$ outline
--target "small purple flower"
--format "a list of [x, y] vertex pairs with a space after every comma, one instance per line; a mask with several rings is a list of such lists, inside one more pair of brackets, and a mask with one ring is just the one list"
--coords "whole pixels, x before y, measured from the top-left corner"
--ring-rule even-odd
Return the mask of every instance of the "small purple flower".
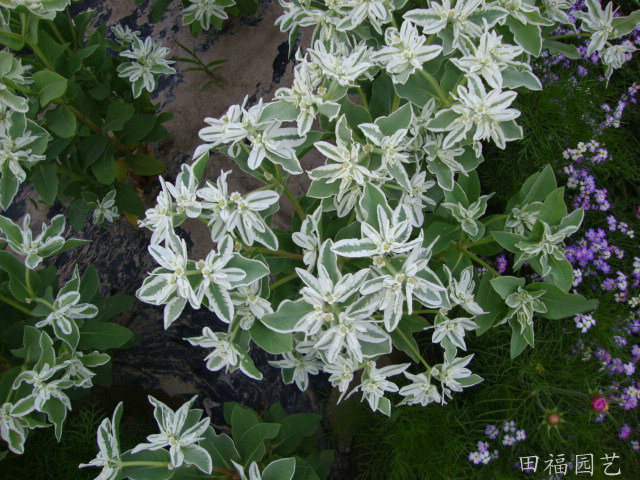
[[619, 438], [625, 440], [631, 435], [632, 431], [631, 427], [627, 424], [625, 422], [621, 428], [620, 432], [618, 435]]

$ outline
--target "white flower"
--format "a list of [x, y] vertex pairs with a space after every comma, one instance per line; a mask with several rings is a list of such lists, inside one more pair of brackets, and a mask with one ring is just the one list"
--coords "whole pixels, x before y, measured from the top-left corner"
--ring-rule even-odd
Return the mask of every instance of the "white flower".
[[340, 402], [346, 393], [350, 384], [354, 377], [354, 372], [359, 368], [359, 362], [351, 357], [342, 355], [337, 357], [335, 361], [329, 364], [325, 364], [323, 368], [323, 372], [330, 374], [328, 379], [332, 386], [332, 387], [337, 388], [341, 394], [338, 400], [338, 404]]
[[486, 211], [488, 199], [494, 194], [480, 196], [477, 200], [466, 207], [460, 203], [446, 202], [442, 204], [461, 225], [462, 230], [470, 236], [475, 238], [478, 234], [482, 226], [478, 220]]
[[294, 369], [293, 376], [293, 380], [301, 391], [305, 391], [307, 388], [309, 380], [309, 374], [313, 375], [317, 375], [322, 367], [323, 363], [316, 359], [314, 355], [295, 355], [290, 352], [284, 352], [282, 360], [274, 361], [269, 361], [269, 364], [275, 367], [286, 369]]
[[64, 340], [66, 336], [71, 335], [74, 330], [78, 328], [74, 320], [92, 318], [98, 314], [98, 308], [94, 305], [87, 303], [80, 303], [81, 294], [77, 291], [67, 291], [66, 286], [58, 294], [52, 305], [53, 309], [44, 320], [39, 321], [35, 325], [38, 329], [47, 326], [52, 326], [57, 337]]
[[506, 305], [511, 309], [499, 324], [501, 324], [512, 318], [515, 314], [517, 320], [520, 325], [520, 334], [524, 334], [527, 329], [532, 329], [533, 325], [533, 318], [534, 312], [543, 313], [547, 312], [546, 305], [539, 299], [544, 293], [544, 291], [534, 292], [530, 292], [520, 287], [516, 291], [510, 294], [505, 300]]
[[338, 9], [343, 17], [338, 26], [339, 30], [351, 30], [355, 28], [366, 20], [369, 20], [370, 24], [378, 33], [382, 33], [382, 25], [390, 22], [393, 9], [392, 3], [388, 0], [369, 0], [365, 1], [353, 0], [340, 0]]
[[132, 61], [124, 63], [118, 66], [117, 70], [119, 78], [126, 78], [132, 85], [134, 98], [138, 98], [144, 89], [151, 93], [155, 90], [155, 74], [165, 74], [169, 75], [177, 73], [170, 65], [175, 61], [167, 60], [166, 57], [169, 53], [169, 49], [158, 43], [155, 43], [151, 37], [147, 37], [144, 42], [134, 36], [131, 49], [120, 53], [120, 56], [131, 59]]
[[174, 184], [167, 183], [166, 188], [173, 197], [176, 208], [177, 215], [185, 215], [190, 218], [196, 218], [201, 214], [202, 206], [196, 197], [197, 190], [199, 182], [190, 165], [183, 164]]
[[64, 10], [70, 3], [70, 0], [2, 0], [2, 6], [10, 9], [14, 9], [21, 6], [26, 8], [33, 14], [39, 17], [49, 20], [53, 20], [57, 12]]
[[318, 113], [322, 113], [332, 120], [336, 117], [340, 110], [340, 105], [334, 101], [325, 100], [319, 92], [322, 87], [322, 78], [315, 71], [312, 65], [304, 57], [294, 69], [294, 78], [292, 88], [281, 88], [276, 91], [275, 98], [291, 104], [298, 109], [299, 112], [296, 119], [298, 135], [303, 136], [311, 129], [312, 124]]
[[0, 408], [0, 438], [6, 442], [9, 450], [17, 454], [24, 454], [24, 446], [29, 428], [28, 423], [21, 417], [29, 413], [29, 410], [16, 414], [16, 404], [6, 402]]
[[442, 315], [437, 315], [434, 324], [434, 331], [432, 337], [432, 343], [441, 343], [443, 339], [446, 339], [459, 349], [466, 350], [466, 345], [464, 339], [465, 335], [465, 331], [472, 331], [478, 328], [478, 326], [474, 321], [469, 318], [461, 317], [453, 319], [450, 319]]
[[209, 303], [209, 309], [217, 314], [219, 319], [226, 323], [230, 323], [234, 316], [234, 306], [229, 291], [235, 288], [233, 284], [242, 280], [246, 277], [246, 272], [240, 268], [228, 267], [227, 264], [234, 258], [233, 241], [230, 236], [226, 236], [218, 244], [218, 251], [211, 251], [204, 260], [196, 262], [196, 268], [202, 276], [202, 281], [199, 285], [196, 294], [197, 298], [206, 297]]
[[156, 206], [146, 210], [144, 219], [138, 221], [138, 226], [146, 228], [152, 231], [150, 244], [160, 244], [166, 242], [171, 234], [174, 234], [174, 210], [172, 197], [163, 178], [161, 176], [159, 180], [162, 188], [156, 199]]
[[394, 83], [405, 84], [409, 76], [422, 67], [424, 63], [437, 57], [442, 51], [442, 47], [438, 45], [426, 45], [427, 40], [408, 19], [402, 25], [400, 30], [394, 27], [387, 28], [385, 32], [385, 42], [387, 46], [372, 55], [372, 60], [381, 64], [392, 77]]
[[410, 180], [410, 189], [404, 192], [400, 200], [400, 204], [405, 210], [407, 217], [410, 219], [412, 226], [418, 228], [422, 226], [424, 222], [424, 210], [429, 206], [434, 206], [436, 201], [427, 195], [427, 191], [435, 185], [435, 181], [426, 179], [426, 172], [417, 171]]
[[363, 374], [361, 383], [349, 393], [348, 397], [359, 390], [363, 395], [363, 400], [367, 400], [373, 412], [379, 410], [389, 417], [390, 413], [390, 401], [384, 397], [384, 392], [397, 392], [399, 389], [397, 385], [387, 379], [387, 377], [397, 375], [404, 372], [409, 366], [409, 363], [396, 365], [391, 365], [378, 369], [374, 362], [369, 362], [368, 367]]
[[31, 83], [31, 80], [25, 77], [31, 67], [22, 65], [21, 61], [8, 51], [0, 51], [0, 106], [4, 106], [8, 107], [10, 112], [14, 111], [21, 113], [25, 113], [29, 110], [28, 103], [26, 99], [14, 93], [7, 83], [11, 84], [22, 85]]
[[129, 26], [120, 24], [111, 27], [111, 30], [115, 38], [119, 41], [121, 45], [131, 45], [136, 39], [140, 41], [141, 32], [137, 31], [133, 31]]
[[595, 0], [586, 0], [587, 12], [580, 11], [572, 13], [575, 18], [582, 20], [582, 30], [591, 33], [591, 35], [586, 54], [590, 57], [594, 52], [602, 50], [605, 46], [608, 39], [614, 33], [613, 22], [614, 17], [613, 12], [613, 3], [609, 1], [603, 11], [600, 3]]
[[329, 49], [320, 41], [316, 41], [313, 47], [308, 50], [312, 60], [319, 66], [322, 72], [327, 78], [336, 80], [340, 86], [355, 86], [356, 80], [370, 69], [374, 65], [366, 59], [370, 56], [370, 49], [363, 43], [351, 48], [347, 51], [336, 51]]
[[399, 220], [400, 213], [403, 209], [399, 208], [392, 212], [390, 219], [382, 205], [377, 205], [378, 227], [375, 227], [366, 222], [361, 225], [362, 239], [352, 239], [340, 240], [333, 245], [332, 249], [336, 254], [346, 257], [367, 257], [375, 255], [385, 255], [405, 253], [423, 242], [422, 230], [416, 239], [409, 240], [413, 229], [410, 219]]
[[[157, 450], [169, 446], [170, 461], [173, 468], [178, 468], [184, 464], [195, 464], [201, 470], [208, 474], [212, 471], [212, 461], [209, 452], [198, 445], [199, 441], [204, 439], [203, 434], [209, 426], [209, 418], [199, 419], [201, 413], [195, 418], [190, 414], [196, 410], [189, 410], [196, 397], [195, 396], [174, 412], [163, 403], [150, 396], [149, 401], [154, 407], [154, 415], [161, 433], [149, 435], [146, 440], [150, 443], [139, 444], [130, 452], [134, 454], [144, 450]], [[196, 462], [194, 458], [203, 459]]]
[[26, 214], [23, 219], [21, 228], [12, 221], [4, 216], [0, 216], [0, 233], [4, 234], [4, 238], [13, 251], [19, 255], [25, 257], [24, 263], [27, 268], [34, 269], [41, 263], [43, 259], [51, 256], [58, 252], [64, 245], [65, 240], [62, 234], [65, 228], [65, 218], [61, 215], [57, 215], [53, 217], [48, 226], [43, 222], [40, 234], [34, 240], [30, 225], [31, 219], [30, 214]]
[[463, 357], [455, 357], [449, 361], [445, 358], [444, 364], [434, 366], [431, 370], [432, 376], [440, 380], [443, 386], [442, 403], [444, 403], [445, 396], [451, 398], [450, 391], [461, 392], [464, 386], [460, 381], [472, 376], [472, 372], [466, 367], [472, 359], [474, 354]]
[[292, 233], [292, 241], [303, 250], [303, 262], [308, 266], [308, 270], [312, 270], [316, 263], [320, 245], [320, 241], [318, 228], [322, 213], [322, 203], [313, 213], [305, 218], [302, 223], [299, 232]]
[[30, 397], [34, 398], [34, 409], [40, 412], [44, 412], [44, 405], [52, 398], [59, 400], [67, 410], [71, 410], [71, 405], [69, 397], [62, 390], [74, 387], [74, 382], [66, 375], [58, 379], [52, 379], [57, 373], [66, 368], [66, 363], [51, 366], [46, 363], [40, 366], [36, 365], [37, 370], [32, 370], [24, 371], [17, 376], [13, 384], [13, 389], [17, 389], [23, 382], [32, 385], [33, 389]]
[[[32, 134], [28, 131], [15, 139], [8, 135], [0, 137], [0, 173], [2, 177], [2, 184], [0, 184], [0, 198], [3, 206], [6, 210], [17, 192], [19, 185], [23, 183], [26, 179], [26, 173], [25, 168], [30, 169], [33, 165], [46, 159], [45, 155], [38, 154], [34, 153], [30, 147], [39, 137]], [[0, 87], [0, 97], [2, 92]]]
[[98, 455], [87, 464], [80, 464], [79, 468], [90, 467], [102, 467], [101, 472], [95, 480], [115, 480], [119, 477], [120, 467], [120, 449], [118, 436], [119, 426], [124, 403], [120, 402], [115, 409], [111, 421], [108, 417], [102, 421], [97, 431], [97, 442], [99, 449]]
[[[474, 129], [473, 140], [486, 140], [491, 138], [499, 148], [504, 149], [506, 141], [518, 138], [504, 132], [501, 123], [512, 121], [520, 116], [520, 111], [508, 107], [515, 99], [517, 95], [515, 91], [503, 91], [499, 89], [494, 89], [487, 93], [481, 80], [477, 75], [468, 74], [468, 86], [460, 85], [453, 95], [455, 102], [450, 109], [440, 111], [429, 125], [433, 131], [449, 131], [442, 145], [447, 148], [465, 139], [468, 132]], [[446, 126], [439, 126], [438, 121], [444, 118], [451, 119]], [[517, 134], [521, 135], [521, 128], [517, 127]]]
[[239, 366], [243, 370], [240, 361], [243, 355], [241, 354], [233, 343], [229, 341], [230, 334], [219, 332], [214, 333], [209, 327], [203, 327], [202, 336], [186, 338], [192, 345], [207, 348], [214, 348], [205, 358], [207, 370], [216, 371], [224, 368], [226, 372], [230, 368], [234, 369]]
[[326, 165], [318, 167], [308, 172], [309, 177], [313, 180], [320, 180], [325, 179], [327, 183], [332, 183], [340, 179], [338, 198], [345, 196], [354, 184], [360, 186], [364, 186], [368, 179], [372, 178], [372, 173], [364, 166], [360, 162], [360, 157], [362, 150], [362, 145], [352, 140], [350, 130], [348, 138], [344, 138], [337, 132], [341, 129], [346, 127], [346, 119], [343, 115], [338, 121], [336, 125], [336, 145], [321, 141], [315, 144], [316, 149], [327, 158], [328, 162]]
[[449, 280], [448, 293], [449, 291], [449, 297], [454, 304], [459, 305], [466, 311], [472, 315], [475, 316], [485, 313], [480, 306], [475, 300], [474, 295], [475, 283], [473, 280], [473, 267], [468, 267], [464, 269], [460, 275], [460, 280], [458, 281], [453, 277], [448, 267], [445, 264], [443, 267], [447, 273]]
[[241, 328], [245, 330], [249, 329], [256, 318], [260, 320], [265, 314], [273, 313], [273, 309], [270, 302], [267, 299], [260, 297], [262, 281], [258, 280], [247, 286], [240, 286], [231, 293], [231, 299], [233, 304], [236, 308], [236, 315], [240, 317], [242, 324]]
[[509, 66], [529, 67], [527, 63], [513, 61], [514, 59], [523, 53], [522, 47], [502, 43], [502, 36], [500, 36], [493, 30], [487, 29], [480, 38], [477, 46], [472, 44], [472, 52], [458, 59], [454, 57], [451, 61], [464, 72], [468, 74], [478, 74], [484, 78], [491, 88], [501, 89], [503, 80], [501, 72]]
[[103, 199], [97, 202], [96, 207], [93, 212], [93, 220], [95, 224], [102, 224], [105, 220], [111, 223], [117, 218], [119, 217], [117, 205], [116, 207], [115, 202], [116, 190], [111, 190]]
[[233, 0], [191, 0], [191, 4], [183, 10], [183, 23], [187, 25], [197, 21], [201, 25], [203, 30], [209, 30], [211, 23], [211, 17], [215, 17], [221, 20], [224, 20], [228, 18], [225, 8], [234, 5]]
[[440, 403], [442, 399], [437, 387], [431, 383], [429, 377], [424, 373], [416, 375], [403, 371], [404, 375], [413, 382], [399, 389], [399, 394], [405, 397], [398, 405], [415, 405], [419, 404], [425, 406], [431, 403], [436, 402]]
[[255, 191], [243, 196], [237, 192], [231, 194], [230, 199], [234, 204], [229, 213], [226, 227], [227, 231], [237, 230], [243, 242], [248, 245], [252, 245], [256, 240], [274, 251], [278, 249], [278, 239], [259, 213], [268, 209], [279, 202], [280, 194], [271, 190], [264, 190], [260, 191]]
[[406, 301], [408, 315], [412, 314], [414, 297], [429, 308], [439, 308], [450, 305], [446, 299], [446, 290], [434, 272], [427, 267], [430, 257], [430, 252], [419, 245], [412, 250], [399, 270], [394, 269], [388, 264], [384, 264], [390, 273], [384, 272], [382, 268], [376, 266], [370, 267], [377, 275], [364, 283], [360, 289], [361, 295], [370, 295], [377, 308], [384, 312], [384, 325], [388, 332], [394, 331], [403, 316], [403, 308]]
[[402, 163], [409, 162], [410, 156], [407, 150], [408, 145], [406, 129], [399, 129], [393, 135], [389, 136], [384, 135], [377, 124], [369, 123], [365, 123], [358, 126], [369, 142], [377, 148], [381, 152], [382, 158], [382, 165], [375, 173], [382, 176], [390, 175], [399, 185], [407, 190], [411, 188], [406, 171]]
[[603, 63], [607, 66], [607, 77], [611, 75], [613, 69], [618, 69], [630, 58], [629, 54], [634, 52], [638, 49], [628, 40], [626, 40], [618, 45], [613, 45], [606, 48], [603, 53], [602, 56]]
[[381, 343], [387, 341], [388, 335], [375, 324], [371, 320], [371, 316], [374, 310], [371, 306], [357, 307], [351, 306], [338, 314], [337, 323], [319, 335], [319, 339], [315, 345], [317, 349], [322, 351], [326, 354], [327, 363], [333, 363], [345, 348], [347, 354], [361, 363], [364, 357], [360, 343], [361, 340], [370, 343]]

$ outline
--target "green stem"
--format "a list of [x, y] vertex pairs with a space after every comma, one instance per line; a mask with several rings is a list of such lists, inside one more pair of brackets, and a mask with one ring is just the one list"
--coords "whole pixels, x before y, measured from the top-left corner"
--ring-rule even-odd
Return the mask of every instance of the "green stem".
[[392, 112], [394, 112], [398, 109], [400, 101], [400, 97], [394, 91], [394, 96], [392, 106]]
[[121, 152], [128, 155], [133, 153], [124, 145], [118, 142], [116, 138], [110, 136], [104, 132], [101, 128], [96, 125], [87, 117], [81, 113], [81, 112], [71, 105], [66, 105], [69, 110], [79, 121], [83, 123], [96, 133], [105, 136], [108, 140], [111, 143]]
[[67, 7], [65, 10], [67, 21], [72, 38], [75, 49], [79, 47], [78, 39], [69, 8]]
[[24, 40], [24, 37], [9, 30], [0, 30], [0, 33], [9, 37], [19, 40]]
[[0, 294], [0, 301], [1, 301], [22, 312], [30, 316], [34, 316], [34, 314], [29, 310], [25, 307], [21, 305], [9, 298], [2, 294]]
[[430, 375], [431, 367], [422, 356], [418, 350], [407, 337], [404, 332], [400, 329], [394, 330], [401, 336], [411, 351], [417, 356], [420, 361], [425, 367]]
[[270, 290], [274, 290], [280, 286], [289, 282], [299, 277], [296, 275], [298, 274], [294, 273], [284, 277], [277, 281], [271, 284], [269, 287]]
[[131, 466], [159, 466], [168, 467], [166, 466], [170, 464], [168, 462], [154, 461], [131, 461], [125, 462], [119, 461], [118, 464], [120, 467]]
[[45, 66], [48, 70], [55, 71], [53, 64], [48, 59], [37, 45], [28, 42], [28, 46], [32, 49], [35, 54]]
[[39, 303], [48, 307], [52, 312], [55, 311], [56, 311], [56, 309], [53, 304], [52, 304], [46, 300], [37, 297], [33, 300], [37, 303]]
[[283, 184], [284, 193], [293, 205], [297, 213], [301, 220], [305, 220], [306, 216], [300, 204], [295, 196], [287, 186]]
[[470, 243], [468, 246], [470, 248], [477, 246], [478, 246], [493, 242], [496, 241], [490, 236], [489, 236], [475, 242]]
[[[47, 22], [49, 26], [61, 44], [63, 44], [67, 43], [63, 37], [55, 24], [52, 20], [47, 20]], [[72, 54], [72, 50], [68, 47], [66, 49], [67, 53]]]
[[434, 88], [438, 94], [438, 98], [445, 108], [447, 108], [450, 106], [450, 102], [446, 98], [439, 84], [434, 77], [424, 70], [420, 70], [420, 72], [423, 76]]
[[255, 252], [276, 255], [281, 256], [286, 258], [290, 258], [296, 260], [302, 260], [303, 256], [302, 255], [289, 252], [281, 250], [271, 250], [267, 248], [259, 247], [254, 249]]
[[7, 78], [5, 78], [1, 81], [8, 87], [18, 91], [27, 95], [37, 96], [38, 92], [29, 89], [12, 81]]
[[485, 268], [496, 276], [501, 278], [501, 275], [493, 268], [487, 263], [475, 255], [464, 248], [461, 248], [460, 251], [466, 255], [473, 261], [477, 263]]
[[369, 109], [367, 100], [366, 96], [364, 92], [360, 86], [357, 86], [356, 88], [358, 93], [363, 107], [368, 110]]
[[36, 297], [36, 295], [32, 288], [30, 278], [30, 273], [31, 271], [28, 267], [25, 272], [25, 278], [27, 290], [31, 297]]
[[553, 40], [569, 38], [585, 37], [589, 37], [592, 35], [589, 33], [569, 33], [571, 34], [566, 34], [551, 36], [545, 37], [544, 40]]
[[57, 173], [67, 176], [76, 180], [83, 181], [81, 182], [93, 184], [97, 183], [88, 178], [84, 177], [65, 168], [57, 165], [56, 169]]

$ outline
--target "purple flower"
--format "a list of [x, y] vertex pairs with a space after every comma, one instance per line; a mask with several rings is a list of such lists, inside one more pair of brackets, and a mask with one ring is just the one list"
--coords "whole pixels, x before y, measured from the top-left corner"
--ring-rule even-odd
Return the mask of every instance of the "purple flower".
[[620, 432], [618, 435], [619, 438], [625, 440], [631, 435], [632, 431], [631, 427], [627, 424], [625, 423], [621, 428]]

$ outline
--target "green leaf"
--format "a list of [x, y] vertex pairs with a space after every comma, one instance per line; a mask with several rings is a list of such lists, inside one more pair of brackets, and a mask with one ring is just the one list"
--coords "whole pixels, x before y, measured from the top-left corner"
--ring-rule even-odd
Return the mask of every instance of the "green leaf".
[[524, 336], [520, 332], [520, 324], [513, 318], [509, 320], [509, 323], [512, 328], [512, 333], [510, 347], [510, 358], [513, 359], [520, 355], [524, 350], [528, 344]]
[[126, 122], [131, 119], [135, 112], [134, 106], [128, 103], [121, 101], [109, 104], [105, 120], [104, 130], [107, 131], [115, 131], [114, 132], [122, 130]]
[[236, 443], [236, 445], [245, 465], [251, 464], [251, 462], [260, 460], [264, 457], [266, 450], [264, 443], [267, 439], [274, 439], [277, 435], [280, 428], [280, 424], [266, 423], [258, 423], [247, 429]]
[[334, 457], [334, 450], [322, 450], [324, 451], [317, 452], [310, 455], [305, 458], [306, 462], [311, 466], [319, 478], [324, 480], [328, 478], [331, 472], [331, 467], [333, 463]]
[[158, 124], [158, 118], [152, 114], [146, 114], [136, 113], [126, 122], [118, 136], [120, 142], [125, 145], [130, 145], [137, 142], [143, 141], [154, 129]]
[[344, 97], [339, 103], [341, 104], [341, 111], [345, 116], [349, 127], [353, 130], [359, 132], [358, 125], [362, 123], [369, 123], [371, 120], [369, 113], [364, 107], [355, 104], [348, 99], [348, 97]]
[[527, 52], [536, 57], [539, 57], [542, 47], [542, 39], [540, 26], [530, 23], [524, 24], [518, 20], [511, 16], [507, 16], [505, 22], [513, 34], [516, 42], [519, 45]]
[[204, 439], [200, 441], [200, 445], [208, 451], [212, 459], [213, 468], [220, 468], [231, 469], [234, 467], [229, 460], [240, 461], [240, 456], [235, 447], [233, 440], [227, 434], [216, 434], [213, 428], [209, 427], [204, 434]]
[[67, 415], [67, 411], [62, 401], [54, 397], [52, 397], [44, 403], [43, 409], [47, 414], [48, 419], [54, 426], [55, 436], [58, 442], [59, 442], [61, 438], [63, 425]]
[[68, 80], [57, 73], [47, 70], [42, 70], [37, 72], [33, 76], [34, 86], [35, 86], [40, 98], [40, 103], [42, 107], [48, 105], [51, 101], [61, 97], [65, 94], [68, 84]]
[[38, 194], [45, 203], [52, 205], [56, 198], [59, 187], [59, 181], [55, 162], [46, 163], [42, 162], [38, 162], [30, 171], [29, 179], [34, 186]]
[[420, 361], [415, 352], [420, 350], [413, 336], [414, 333], [424, 330], [429, 324], [426, 319], [417, 315], [412, 316], [407, 316], [403, 317], [395, 329], [390, 334], [394, 346], [403, 351], [413, 359], [417, 363]]
[[81, 350], [87, 350], [96, 349], [101, 351], [121, 347], [133, 338], [133, 332], [127, 328], [112, 322], [104, 322], [94, 319], [86, 319], [80, 331], [80, 341], [77, 347]]
[[293, 458], [281, 458], [270, 463], [261, 474], [262, 480], [292, 480], [296, 466], [296, 460]]
[[244, 258], [240, 255], [234, 255], [232, 259], [226, 265], [227, 268], [238, 268], [246, 272], [245, 278], [237, 282], [232, 282], [233, 287], [248, 285], [266, 276], [270, 273], [266, 265], [262, 261]]
[[404, 105], [387, 117], [381, 117], [376, 119], [375, 124], [379, 126], [382, 133], [387, 136], [390, 136], [399, 130], [408, 128], [411, 123], [413, 116], [412, 108], [410, 103], [405, 103]]
[[99, 278], [95, 267], [91, 265], [85, 271], [82, 277], [80, 285], [79, 292], [81, 295], [81, 302], [91, 302], [97, 293], [100, 285]]
[[564, 187], [557, 188], [546, 197], [541, 208], [537, 219], [550, 225], [557, 225], [567, 214], [567, 208], [564, 199]]
[[133, 304], [133, 297], [129, 296], [108, 296], [110, 297], [96, 299], [92, 303], [98, 307], [99, 312], [95, 319], [99, 321], [105, 321], [110, 319], [119, 314], [130, 310]]
[[152, 5], [150, 11], [153, 22], [158, 22], [161, 20], [166, 9], [172, 0], [155, 0]]
[[260, 320], [256, 320], [250, 330], [251, 336], [254, 342], [259, 346], [268, 352], [274, 354], [280, 354], [291, 351], [293, 347], [293, 339], [291, 333], [278, 333], [262, 324]]
[[509, 295], [525, 285], [525, 279], [523, 278], [507, 276], [502, 276], [490, 280], [491, 285], [496, 292], [505, 300]]
[[[176, 470], [169, 470], [166, 465], [143, 465], [123, 466], [121, 473], [122, 477], [117, 478], [128, 478], [131, 480], [169, 480], [173, 475]], [[129, 451], [122, 454], [121, 459], [122, 462], [156, 462], [170, 464], [170, 459], [168, 450], [162, 449], [156, 450], [143, 450], [134, 454]]]
[[292, 300], [284, 300], [279, 306], [276, 312], [263, 316], [261, 320], [267, 327], [277, 332], [286, 333], [293, 332], [295, 324], [305, 315], [313, 310], [312, 306], [302, 300], [290, 301]]
[[491, 286], [491, 276], [486, 274], [481, 277], [475, 300], [482, 308], [487, 313], [475, 317], [475, 321], [479, 327], [476, 331], [476, 335], [480, 336], [490, 328], [492, 327], [500, 313], [504, 304], [503, 299], [498, 295], [496, 290]]
[[377, 79], [372, 83], [372, 94], [369, 103], [369, 111], [372, 118], [376, 118], [388, 115], [391, 111], [394, 95], [393, 83], [390, 77], [383, 71]]
[[640, 10], [637, 10], [627, 16], [613, 18], [612, 23], [613, 28], [614, 26], [615, 36], [618, 37], [629, 33], [640, 25]]
[[542, 47], [544, 49], [548, 49], [550, 53], [554, 54], [563, 55], [567, 58], [575, 60], [579, 60], [583, 58], [582, 57], [577, 49], [574, 45], [556, 41], [550, 40], [543, 40]]
[[[13, 296], [18, 300], [22, 302], [31, 295], [27, 287], [26, 278], [26, 268], [19, 260], [10, 253], [5, 251], [0, 251], [0, 269], [4, 270], [10, 277], [9, 288]], [[37, 294], [37, 285], [39, 284], [39, 280], [34, 271], [29, 275], [34, 289]]]
[[285, 456], [291, 456], [304, 438], [314, 435], [318, 428], [322, 418], [320, 415], [307, 413], [299, 413], [287, 416], [279, 422], [281, 425], [277, 436], [275, 439], [275, 445], [273, 449], [278, 455]]
[[100, 157], [92, 164], [91, 169], [92, 172], [100, 183], [104, 185], [111, 185], [116, 180], [117, 172], [115, 160], [115, 147], [109, 143]]
[[547, 308], [547, 312], [538, 314], [543, 317], [550, 319], [560, 319], [569, 317], [594, 309], [598, 304], [598, 300], [594, 299], [588, 300], [580, 294], [568, 294], [563, 292], [558, 288], [547, 283], [536, 282], [527, 285], [526, 290], [532, 292], [543, 290], [545, 293], [540, 298]]
[[128, 184], [118, 182], [115, 186], [116, 193], [115, 202], [118, 208], [124, 211], [140, 217], [144, 214], [144, 205], [141, 199], [135, 190]]
[[51, 131], [62, 138], [70, 138], [74, 136], [76, 132], [77, 124], [76, 118], [64, 104], [54, 109], [46, 112], [45, 117], [47, 124]]
[[163, 173], [165, 169], [164, 164], [156, 158], [142, 154], [135, 154], [133, 155], [128, 155], [125, 159], [128, 167], [132, 169], [134, 173], [144, 176], [154, 176]]

